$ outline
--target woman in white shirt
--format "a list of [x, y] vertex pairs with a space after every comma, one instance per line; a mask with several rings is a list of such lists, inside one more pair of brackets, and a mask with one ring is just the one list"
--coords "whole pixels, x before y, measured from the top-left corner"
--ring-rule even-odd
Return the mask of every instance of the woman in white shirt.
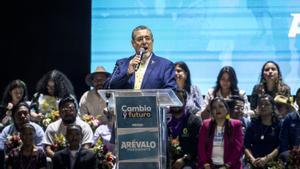
[[234, 95], [238, 95], [242, 97], [245, 101], [244, 108], [244, 113], [247, 114], [251, 114], [250, 109], [250, 105], [245, 91], [239, 89], [238, 86], [238, 82], [236, 74], [234, 69], [230, 66], [224, 66], [220, 71], [217, 78], [216, 86], [208, 90], [208, 92], [206, 96], [205, 96], [203, 108], [201, 114], [202, 119], [206, 119], [210, 117], [210, 109], [209, 105], [212, 99], [216, 98], [214, 97], [219, 97], [225, 99], [230, 99], [230, 97]]

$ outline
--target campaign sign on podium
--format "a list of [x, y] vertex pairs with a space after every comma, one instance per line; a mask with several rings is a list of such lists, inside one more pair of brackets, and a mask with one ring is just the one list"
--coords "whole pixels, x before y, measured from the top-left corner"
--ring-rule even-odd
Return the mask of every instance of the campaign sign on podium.
[[[118, 147], [119, 151], [119, 169], [137, 168], [150, 169], [158, 169], [159, 163], [159, 136], [158, 129], [148, 128], [150, 129], [140, 129], [134, 128], [136, 129], [128, 129], [122, 130], [118, 134], [118, 139], [119, 143]], [[143, 167], [145, 166], [150, 166], [147, 168]]]
[[116, 157], [117, 155], [116, 169], [166, 169], [166, 145], [167, 141], [166, 124], [166, 115], [165, 111], [168, 106], [181, 106], [182, 104], [175, 94], [171, 89], [154, 89], [132, 90], [125, 90], [99, 90], [99, 93], [104, 100], [108, 103], [109, 109], [114, 110], [116, 116], [115, 129]]
[[153, 127], [157, 127], [158, 125], [158, 117], [157, 106], [156, 97], [154, 96], [136, 96], [134, 97], [116, 97], [116, 110], [118, 114], [117, 119], [117, 124], [118, 128], [138, 128]]
[[117, 134], [118, 148], [119, 162], [118, 169], [136, 168], [140, 168], [149, 165], [149, 169], [158, 168], [159, 164], [159, 137], [158, 120], [158, 116], [157, 101], [155, 96], [135, 96], [131, 97], [125, 96], [127, 97], [116, 97], [116, 110], [118, 115], [117, 118]]

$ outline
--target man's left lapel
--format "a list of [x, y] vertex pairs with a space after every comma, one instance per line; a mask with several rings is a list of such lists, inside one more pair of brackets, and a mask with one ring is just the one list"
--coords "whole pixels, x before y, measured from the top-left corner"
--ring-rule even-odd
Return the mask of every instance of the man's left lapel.
[[151, 83], [152, 82], [148, 82], [148, 78], [149, 78], [151, 74], [153, 69], [154, 69], [155, 65], [157, 62], [155, 55], [153, 54], [151, 57], [151, 58], [146, 69], [146, 71], [144, 75], [142, 85], [141, 84], [141, 89], [143, 89], [145, 84]]

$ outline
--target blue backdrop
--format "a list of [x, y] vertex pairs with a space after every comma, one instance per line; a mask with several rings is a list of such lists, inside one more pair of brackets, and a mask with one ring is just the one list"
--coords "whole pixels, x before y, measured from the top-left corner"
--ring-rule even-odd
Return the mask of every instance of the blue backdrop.
[[97, 65], [103, 65], [108, 71], [112, 71], [116, 60], [125, 57], [132, 55], [134, 51], [131, 45], [131, 32], [133, 28], [139, 25], [145, 25], [151, 28], [154, 36], [154, 50], [155, 54], [169, 59], [174, 62], [179, 61], [184, 61], [189, 65], [192, 76], [192, 83], [199, 86], [203, 94], [206, 94], [207, 89], [215, 85], [217, 75], [222, 66], [229, 65], [234, 67], [238, 76], [239, 84], [240, 88], [246, 90], [247, 94], [251, 94], [252, 88], [259, 80], [259, 76], [263, 63], [269, 60], [274, 60], [280, 65], [284, 81], [292, 88], [292, 95], [300, 86], [300, 42], [295, 38], [289, 38], [288, 34], [293, 17], [290, 15], [293, 13], [300, 13], [300, 1], [296, 0], [92, 0], [92, 24], [91, 71], [93, 71]]

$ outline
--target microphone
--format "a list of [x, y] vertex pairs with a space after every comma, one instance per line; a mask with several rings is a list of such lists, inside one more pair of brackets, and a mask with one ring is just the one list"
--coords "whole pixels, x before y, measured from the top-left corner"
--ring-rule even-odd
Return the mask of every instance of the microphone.
[[111, 86], [112, 80], [114, 77], [115, 73], [118, 68], [119, 64], [118, 66], [117, 62], [112, 73], [110, 77], [109, 78], [111, 79], [107, 79], [110, 81], [108, 81], [108, 85], [104, 87], [110, 89], [111, 89]]
[[135, 66], [135, 71], [137, 71], [139, 69], [142, 59], [143, 54], [145, 53], [145, 49], [144, 48], [140, 48], [139, 52], [140, 58], [141, 61]]

